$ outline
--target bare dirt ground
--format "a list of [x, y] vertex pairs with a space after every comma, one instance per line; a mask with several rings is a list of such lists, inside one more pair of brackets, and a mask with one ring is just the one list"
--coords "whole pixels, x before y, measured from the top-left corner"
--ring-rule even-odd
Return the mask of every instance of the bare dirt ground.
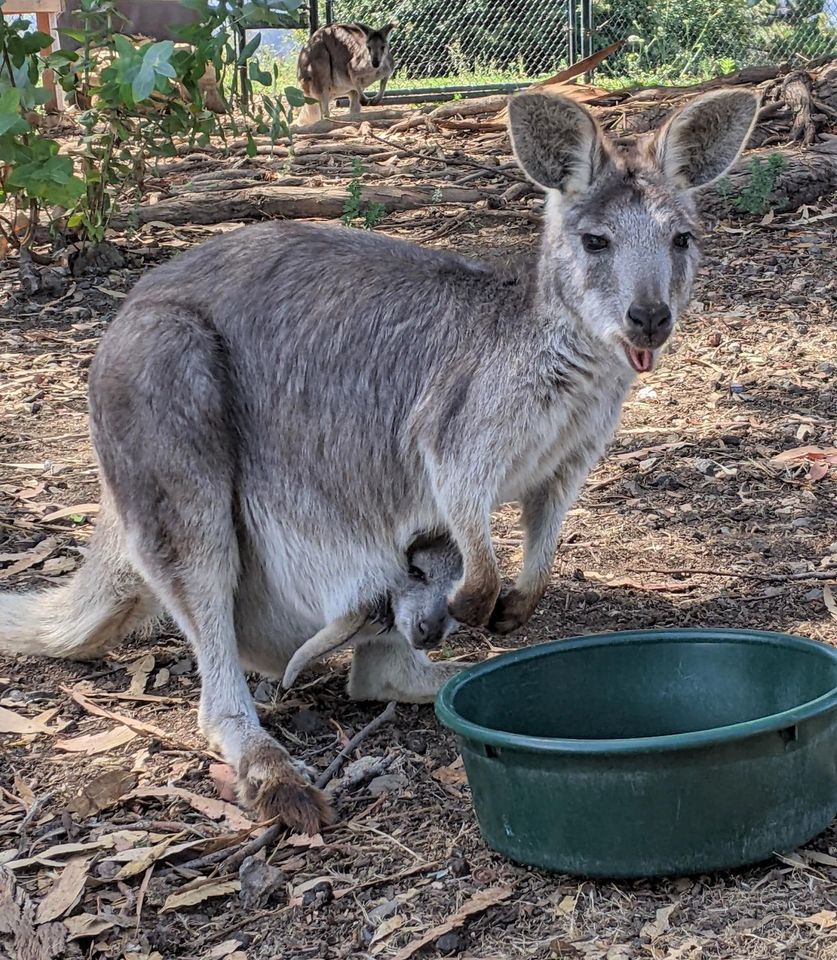
[[[82, 664], [0, 659], [0, 957], [184, 958], [408, 958], [420, 937], [429, 938], [417, 957], [697, 960], [837, 959], [837, 829], [766, 864], [724, 875], [629, 883], [587, 882], [518, 867], [489, 852], [480, 839], [452, 737], [438, 726], [430, 708], [398, 707], [395, 719], [362, 742], [347, 770], [368, 776], [332, 782], [339, 822], [316, 838], [282, 837], [266, 858], [238, 867], [238, 852], [253, 828], [229, 802], [229, 771], [208, 756], [195, 724], [199, 682], [190, 652], [178, 635], [164, 630], [146, 642], [130, 641], [103, 663]], [[567, 521], [550, 591], [528, 628], [501, 643], [508, 648], [583, 633], [657, 625], [732, 626], [788, 631], [837, 644], [837, 610], [827, 592], [837, 573], [837, 468], [826, 458], [837, 444], [837, 277], [834, 270], [837, 217], [832, 199], [759, 225], [724, 224], [709, 241], [692, 308], [660, 370], [637, 384], [609, 455], [593, 474]], [[79, 564], [95, 515], [97, 482], [86, 426], [85, 375], [100, 335], [141, 270], [210, 234], [210, 229], [149, 224], [126, 251], [126, 266], [28, 301], [18, 294], [15, 267], [0, 272], [4, 302], [0, 324], [0, 584], [4, 589], [58, 584]], [[297, 754], [322, 771], [350, 736], [379, 714], [382, 705], [350, 703], [343, 693], [345, 658], [309, 673], [287, 694], [253, 677], [265, 724]], [[425, 211], [390, 216], [378, 229], [468, 252], [507, 258], [531, 252], [537, 232], [530, 217], [503, 217], [462, 208], [443, 219]], [[509, 576], [521, 558], [516, 513], [508, 507], [495, 518], [498, 547]], [[493, 638], [467, 631], [453, 638], [448, 655], [479, 659], [496, 652]], [[446, 924], [459, 908], [482, 895], [482, 909]]]

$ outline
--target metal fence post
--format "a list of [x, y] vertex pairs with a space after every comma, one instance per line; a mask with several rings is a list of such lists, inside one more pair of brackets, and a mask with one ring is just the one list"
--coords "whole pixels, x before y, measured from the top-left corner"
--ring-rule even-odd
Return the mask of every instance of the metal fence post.
[[[581, 0], [581, 53], [582, 59], [591, 56], [593, 52], [593, 0]], [[589, 83], [592, 78], [592, 71], [587, 71], [584, 76], [584, 80]]]
[[309, 34], [311, 35], [319, 28], [319, 4], [318, 0], [309, 0]]
[[576, 0], [568, 0], [567, 14], [568, 26], [568, 59], [569, 65], [575, 64], [579, 58], [578, 55], [577, 36], [576, 32], [577, 28], [577, 13]]

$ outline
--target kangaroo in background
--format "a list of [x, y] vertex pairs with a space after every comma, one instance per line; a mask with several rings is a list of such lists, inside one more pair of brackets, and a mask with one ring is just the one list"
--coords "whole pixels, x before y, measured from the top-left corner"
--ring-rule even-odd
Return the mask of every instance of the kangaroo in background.
[[[376, 30], [359, 23], [351, 24], [333, 24], [319, 28], [310, 38], [300, 52], [298, 60], [298, 78], [303, 94], [319, 103], [305, 105], [298, 118], [301, 125], [309, 124], [329, 115], [329, 102], [348, 93], [350, 101], [350, 114], [359, 114], [361, 104], [377, 104], [381, 102], [388, 80], [395, 69], [387, 38], [396, 25], [392, 23]], [[373, 100], [365, 100], [363, 90], [375, 82], [380, 82], [379, 91]]]
[[[652, 370], [690, 296], [699, 256], [694, 190], [724, 174], [747, 142], [757, 115], [758, 97], [735, 89], [697, 97], [633, 150], [616, 150], [584, 106], [536, 90], [509, 99], [510, 139], [520, 168], [548, 193], [541, 250], [533, 269], [518, 273], [369, 232], [304, 224], [263, 223], [219, 236], [155, 268], [138, 282], [103, 337], [88, 377], [91, 429], [103, 484], [100, 517], [85, 566], [65, 585], [49, 592], [0, 596], [0, 650], [64, 657], [100, 653], [161, 606], [172, 616], [195, 650], [202, 680], [199, 722], [208, 740], [238, 772], [240, 795], [263, 816], [277, 815], [294, 828], [311, 832], [331, 815], [329, 804], [279, 743], [261, 727], [242, 668], [278, 676], [308, 638], [330, 621], [361, 609], [398, 585], [407, 546], [416, 530], [448, 529], [462, 557], [463, 573], [449, 599], [449, 613], [458, 622], [508, 633], [527, 621], [548, 585], [563, 518], [615, 428], [635, 375]], [[397, 631], [357, 639], [349, 688], [364, 698], [422, 699], [451, 675], [451, 664], [432, 663]], [[525, 534], [523, 564], [514, 586], [503, 590], [489, 531], [493, 506], [519, 500]], [[333, 282], [311, 282], [325, 268]]]
[[[286, 690], [292, 686], [300, 672], [310, 663], [351, 642], [370, 621], [384, 624], [383, 632], [393, 624], [416, 650], [430, 649], [439, 646], [458, 626], [449, 613], [447, 598], [461, 574], [461, 554], [447, 535], [424, 534], [416, 538], [407, 549], [407, 569], [401, 583], [374, 604], [335, 620], [302, 645], [294, 654], [286, 668], [282, 682]], [[359, 678], [355, 675], [349, 693], [359, 699]]]

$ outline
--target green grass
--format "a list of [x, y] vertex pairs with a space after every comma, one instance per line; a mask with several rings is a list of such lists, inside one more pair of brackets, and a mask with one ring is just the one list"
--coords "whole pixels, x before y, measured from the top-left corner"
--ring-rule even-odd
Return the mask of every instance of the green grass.
[[[609, 73], [606, 66], [595, 72], [591, 81], [593, 85], [608, 90], [616, 90], [628, 87], [648, 87], [662, 85], [688, 85], [702, 82], [735, 70], [737, 64], [729, 58], [707, 59], [691, 64], [686, 71], [673, 64], [651, 70], [643, 69], [639, 63], [630, 64], [627, 72]], [[458, 72], [443, 76], [414, 78], [403, 71], [397, 71], [389, 81], [388, 90], [392, 92], [402, 89], [424, 89], [433, 90], [448, 87], [478, 86], [538, 82], [567, 67], [567, 63], [557, 63], [553, 69], [536, 75], [527, 74], [519, 67], [501, 69], [493, 66], [477, 64], [469, 68], [464, 66]], [[281, 93], [286, 86], [297, 86], [296, 55], [280, 58], [264, 47], [256, 54], [260, 67], [275, 78], [270, 86], [264, 88], [264, 92], [274, 94]], [[457, 94], [452, 94], [451, 99], [458, 99]]]

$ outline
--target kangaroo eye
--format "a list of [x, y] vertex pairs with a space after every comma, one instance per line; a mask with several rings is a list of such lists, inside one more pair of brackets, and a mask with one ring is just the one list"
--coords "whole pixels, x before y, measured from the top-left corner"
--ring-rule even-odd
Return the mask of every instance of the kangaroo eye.
[[685, 249], [689, 247], [691, 238], [691, 234], [686, 232], [687, 233], [678, 233], [674, 235], [673, 242], [674, 246], [681, 249]]
[[427, 583], [427, 577], [424, 571], [413, 565], [409, 565], [408, 572], [410, 578], [422, 583]]
[[599, 252], [609, 247], [610, 242], [607, 237], [591, 234], [583, 234], [581, 239], [584, 249], [588, 252]]

